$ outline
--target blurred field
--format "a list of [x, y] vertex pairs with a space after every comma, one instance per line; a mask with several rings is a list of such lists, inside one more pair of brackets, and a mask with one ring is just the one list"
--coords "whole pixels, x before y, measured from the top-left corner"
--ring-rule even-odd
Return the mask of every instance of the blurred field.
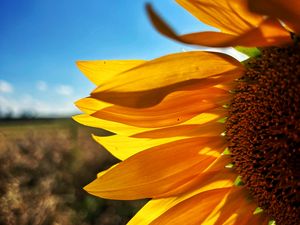
[[52, 224], [73, 225], [112, 225], [125, 224], [145, 202], [141, 201], [113, 201], [96, 198], [83, 191], [82, 187], [94, 179], [98, 172], [111, 166], [116, 160], [90, 138], [91, 133], [99, 134], [103, 131], [80, 126], [70, 119], [57, 119], [55, 120], [32, 120], [0, 122], [0, 225], [48, 225]]

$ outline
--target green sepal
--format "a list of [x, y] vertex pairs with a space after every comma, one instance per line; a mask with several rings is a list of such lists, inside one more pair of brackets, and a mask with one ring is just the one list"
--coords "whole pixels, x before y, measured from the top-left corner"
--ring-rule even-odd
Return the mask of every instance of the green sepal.
[[255, 215], [260, 213], [263, 212], [263, 209], [259, 207], [258, 207], [254, 210], [253, 214]]
[[227, 117], [224, 117], [218, 120], [216, 121], [220, 123], [225, 123], [227, 119]]
[[276, 225], [276, 224], [275, 220], [270, 220], [268, 224], [269, 225]]
[[234, 50], [236, 50], [250, 57], [256, 57], [260, 55], [261, 55], [261, 51], [258, 48], [254, 47], [251, 48], [247, 47], [238, 46], [234, 48], [236, 49]]
[[226, 155], [230, 155], [231, 153], [228, 147], [226, 148], [225, 148], [224, 152], [221, 154]]
[[224, 166], [226, 167], [224, 168], [231, 169], [234, 167], [234, 164], [230, 163]]
[[243, 186], [244, 184], [242, 180], [242, 177], [240, 176], [238, 176], [234, 182], [234, 185], [237, 186]]

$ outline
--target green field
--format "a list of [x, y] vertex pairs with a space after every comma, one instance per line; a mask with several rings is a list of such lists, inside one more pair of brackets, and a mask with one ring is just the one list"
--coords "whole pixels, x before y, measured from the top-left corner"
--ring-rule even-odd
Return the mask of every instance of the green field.
[[97, 173], [109, 167], [117, 161], [98, 144], [93, 141], [90, 135], [91, 133], [105, 135], [106, 133], [98, 129], [84, 127], [69, 119], [41, 119], [37, 120], [20, 120], [0, 121], [0, 225], [38, 225], [42, 224], [85, 225], [91, 224], [98, 225], [112, 225], [125, 224], [142, 205], [145, 201], [118, 201], [106, 200], [94, 197], [83, 191], [82, 187], [94, 179]]

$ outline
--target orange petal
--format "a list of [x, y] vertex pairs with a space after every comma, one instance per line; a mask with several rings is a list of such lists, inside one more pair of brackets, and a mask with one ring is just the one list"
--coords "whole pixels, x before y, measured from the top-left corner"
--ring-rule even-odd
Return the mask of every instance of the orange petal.
[[264, 220], [264, 216], [260, 215], [261, 216], [253, 215], [253, 212], [257, 206], [254, 202], [250, 200], [247, 191], [243, 188], [234, 188], [228, 196], [224, 204], [223, 204], [208, 217], [205, 222], [208, 224], [212, 223], [216, 225], [222, 225], [228, 223], [234, 225], [252, 225], [255, 220], [257, 222], [253, 224], [264, 224], [262, 223], [258, 223], [260, 220], [261, 222]]
[[165, 56], [145, 63], [140, 66], [120, 74], [112, 80], [100, 86], [91, 94], [94, 98], [119, 105], [134, 107], [147, 107], [155, 105], [163, 99], [163, 97], [174, 91], [188, 89], [193, 85], [204, 88], [223, 82], [233, 77], [237, 77], [243, 72], [244, 68], [238, 61], [227, 55], [219, 53], [191, 51], [190, 52], [179, 53]]
[[180, 38], [183, 42], [188, 43], [207, 46], [214, 47], [242, 46], [251, 47], [259, 47], [279, 45], [286, 43], [291, 42], [290, 35], [281, 25], [276, 19], [268, 18], [262, 22], [259, 26], [248, 31], [244, 33], [239, 36], [234, 36], [222, 33], [214, 32], [202, 32], [183, 35]]
[[225, 82], [233, 81], [237, 78], [241, 76], [242, 70], [237, 69], [227, 73], [223, 73], [223, 74], [201, 79], [195, 79], [160, 88], [158, 88], [146, 91], [122, 92], [112, 92], [108, 91], [102, 92], [95, 92], [91, 94], [92, 97], [106, 102], [110, 102], [120, 106], [138, 108], [142, 108], [151, 107], [161, 102], [164, 97], [173, 92], [180, 90], [189, 90], [192, 86], [196, 86], [200, 89], [209, 87]]
[[120, 160], [124, 160], [137, 153], [149, 148], [153, 147], [172, 142], [177, 140], [186, 139], [186, 137], [182, 137], [160, 138], [155, 139], [143, 138], [138, 138], [128, 137], [120, 135], [104, 136], [105, 137], [97, 136], [93, 135], [94, 140], [99, 143], [114, 156]]
[[[163, 214], [168, 210], [175, 206], [181, 202], [201, 193], [211, 190], [212, 189], [208, 189], [206, 190], [198, 190], [191, 193], [185, 193], [182, 195], [175, 197], [163, 198], [150, 200], [133, 218], [129, 221], [128, 225], [139, 225], [150, 224], [157, 218]], [[217, 189], [220, 190], [222, 189]]]
[[200, 192], [221, 188], [232, 187], [237, 176], [232, 169], [225, 168], [226, 165], [230, 163], [230, 157], [222, 155], [216, 160], [203, 172], [181, 184], [174, 188], [168, 192], [163, 193], [163, 194], [155, 197], [163, 198], [161, 197], [177, 196], [182, 193], [186, 193]]
[[213, 52], [195, 51], [188, 52], [184, 52], [171, 54], [149, 61], [122, 73], [117, 75], [114, 79], [106, 82], [95, 90], [95, 92], [100, 91], [118, 91], [122, 92], [133, 91], [143, 91], [166, 86], [194, 79], [200, 79], [225, 73], [242, 67], [239, 61], [225, 54]]
[[204, 112], [221, 106], [224, 104], [229, 102], [231, 97], [226, 90], [215, 88], [207, 88], [209, 89], [204, 89], [189, 91], [182, 91], [174, 92], [169, 95], [159, 104], [148, 108], [129, 108], [118, 106], [111, 106], [95, 112], [91, 115], [97, 118], [118, 122], [133, 126], [153, 128], [158, 127], [173, 126], [184, 122]]
[[[107, 120], [103, 120], [98, 118], [93, 117], [87, 114], [83, 114], [79, 115], [73, 116], [73, 119], [82, 124], [85, 125], [98, 128], [101, 128], [117, 134], [120, 134], [126, 136], [133, 136], [137, 134], [153, 130], [156, 130], [152, 128], [145, 128], [127, 125], [122, 123], [115, 122]], [[212, 121], [219, 119], [224, 118], [227, 113], [226, 109], [222, 107], [207, 111], [198, 115], [187, 121], [183, 123], [180, 124], [182, 125], [199, 125]], [[93, 110], [95, 109], [90, 109]]]
[[[185, 98], [185, 96], [189, 98], [190, 97], [196, 98], [197, 96], [199, 97], [198, 101], [205, 101], [210, 100], [215, 101], [212, 99], [224, 99], [228, 95], [228, 91], [234, 87], [232, 84], [230, 88], [228, 87], [223, 87], [223, 81], [230, 80], [235, 79], [231, 76], [225, 76], [223, 77], [214, 77], [210, 82], [199, 84], [192, 84], [186, 87], [186, 90], [182, 91], [177, 91], [169, 94], [160, 105], [158, 108], [164, 108], [166, 104], [170, 104], [175, 101], [179, 101]], [[101, 101], [101, 100], [90, 97], [86, 97], [79, 100], [75, 102], [75, 105], [83, 112], [88, 114], [92, 114], [103, 109], [113, 106], [113, 104]], [[116, 107], [125, 111], [129, 108]], [[216, 84], [220, 82], [222, 82], [222, 84], [218, 84], [218, 88]], [[140, 109], [136, 109], [138, 113]], [[204, 87], [207, 85], [209, 87]]]
[[197, 124], [183, 125], [175, 126], [164, 128], [147, 131], [134, 135], [133, 137], [142, 138], [162, 138], [178, 136], [190, 136], [188, 137], [196, 136], [200, 137], [209, 136], [216, 136], [221, 134], [225, 129], [224, 124], [214, 121], [209, 123], [201, 124]]
[[141, 60], [96, 60], [92, 61], [80, 61], [76, 62], [76, 63], [78, 67], [84, 75], [85, 74], [96, 86], [100, 85], [108, 80], [112, 79], [118, 74], [128, 70], [134, 67], [138, 66], [142, 64], [147, 61]]
[[85, 190], [94, 195], [105, 198], [114, 199], [132, 199], [149, 198], [157, 196], [169, 191], [205, 170], [216, 158], [210, 153], [222, 152], [225, 146], [224, 140], [221, 137], [199, 138], [200, 137], [181, 140], [155, 147], [149, 149], [136, 154], [124, 161], [85, 187]]
[[[82, 114], [80, 115], [73, 116], [73, 119], [79, 123], [87, 126], [99, 128], [118, 134], [125, 136], [133, 136], [138, 135], [135, 137], [156, 138], [155, 135], [155, 129], [151, 128], [146, 128], [127, 125], [123, 123], [113, 122], [114, 121], [105, 120], [94, 117], [87, 114]], [[181, 124], [182, 126], [199, 125], [212, 121], [223, 118], [228, 112], [223, 108], [217, 108], [198, 115], [189, 120], [188, 120]], [[184, 132], [181, 132], [182, 135], [187, 136], [191, 136], [194, 134], [192, 133], [189, 134], [187, 129], [187, 131], [184, 135]], [[162, 136], [157, 136], [157, 138], [162, 138], [165, 131], [161, 133]], [[149, 136], [146, 135], [149, 130]], [[151, 131], [153, 131], [154, 133], [152, 136]], [[175, 130], [173, 134], [176, 134]], [[171, 135], [166, 135], [167, 137]], [[143, 136], [144, 131], [145, 135]]]
[[[270, 219], [265, 213], [260, 213], [256, 215], [253, 215], [248, 221], [247, 225], [259, 224], [260, 225], [267, 225], [271, 223], [269, 223]], [[238, 225], [237, 223], [236, 225]]]
[[257, 27], [253, 27], [250, 29], [239, 35], [235, 35], [226, 33], [216, 32], [201, 32], [182, 35], [178, 35], [154, 12], [152, 8], [149, 8], [149, 14], [152, 22], [155, 27], [159, 32], [168, 37], [177, 41], [190, 44], [213, 47], [218, 47], [243, 46], [252, 47], [254, 46], [259, 47], [277, 45], [283, 44], [291, 41], [289, 33], [285, 30], [277, 20], [269, 18], [262, 21]]
[[100, 101], [99, 100], [88, 97], [79, 100], [75, 102], [75, 105], [83, 112], [87, 114], [92, 114], [99, 110], [106, 108], [110, 106], [112, 106], [112, 104]]
[[132, 126], [124, 124], [106, 120], [104, 120], [97, 118], [91, 116], [87, 114], [80, 114], [82, 115], [77, 115], [72, 117], [74, 120], [81, 124], [92, 127], [99, 128], [115, 133], [127, 136], [130, 136], [135, 134], [144, 132], [149, 130], [149, 128], [144, 128]]
[[151, 225], [159, 224], [163, 224], [178, 225], [184, 224], [188, 225], [201, 224], [211, 212], [223, 199], [227, 197], [230, 192], [231, 188], [221, 188], [219, 189], [211, 190], [200, 193], [179, 203], [173, 207], [168, 210], [152, 222]]
[[267, 15], [273, 17], [278, 18], [288, 25], [288, 27], [292, 29], [295, 33], [300, 34], [300, 1], [298, 0], [248, 0], [249, 7], [251, 11], [265, 15]]
[[175, 0], [196, 17], [202, 22], [219, 29], [223, 32], [230, 34], [240, 34], [252, 29], [262, 22], [263, 17], [257, 14], [251, 13], [247, 8], [247, 0], [217, 0], [219, 1], [211, 0]]
[[[230, 161], [230, 157], [226, 156], [221, 156], [212, 164], [205, 174], [202, 181], [204, 181], [199, 186], [195, 185], [193, 189], [186, 189], [187, 192], [183, 192], [184, 190], [183, 188], [181, 191], [182, 194], [178, 194], [179, 192], [173, 197], [162, 198], [150, 200], [129, 222], [128, 225], [141, 225], [148, 224], [160, 216], [165, 212], [179, 203], [196, 195], [203, 192], [216, 189], [231, 187], [233, 186], [233, 181], [227, 178], [228, 170], [226, 172], [222, 172], [220, 170], [224, 169], [224, 164], [226, 164]], [[209, 177], [209, 172], [211, 174], [219, 172], [220, 174], [219, 178], [216, 179]], [[173, 193], [177, 193], [175, 192], [179, 191], [175, 188]], [[205, 178], [211, 179], [210, 181], [206, 181]], [[182, 188], [186, 187], [183, 183]], [[222, 178], [223, 174], [225, 176]], [[171, 190], [169, 194], [173, 191]], [[198, 175], [201, 176], [201, 174]], [[168, 195], [168, 193], [165, 194]]]

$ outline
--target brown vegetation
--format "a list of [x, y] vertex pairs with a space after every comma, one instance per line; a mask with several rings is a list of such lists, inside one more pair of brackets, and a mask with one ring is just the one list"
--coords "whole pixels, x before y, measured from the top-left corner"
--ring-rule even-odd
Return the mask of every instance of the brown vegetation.
[[116, 161], [110, 155], [91, 139], [90, 134], [93, 130], [81, 126], [72, 121], [65, 120], [40, 122], [32, 121], [0, 124], [0, 224], [7, 225], [43, 225], [53, 224], [74, 225], [79, 224], [110, 225], [125, 224], [134, 214], [142, 202], [133, 201], [129, 202], [109, 201], [91, 196], [82, 190], [82, 187], [94, 179], [97, 172], [107, 168]]

